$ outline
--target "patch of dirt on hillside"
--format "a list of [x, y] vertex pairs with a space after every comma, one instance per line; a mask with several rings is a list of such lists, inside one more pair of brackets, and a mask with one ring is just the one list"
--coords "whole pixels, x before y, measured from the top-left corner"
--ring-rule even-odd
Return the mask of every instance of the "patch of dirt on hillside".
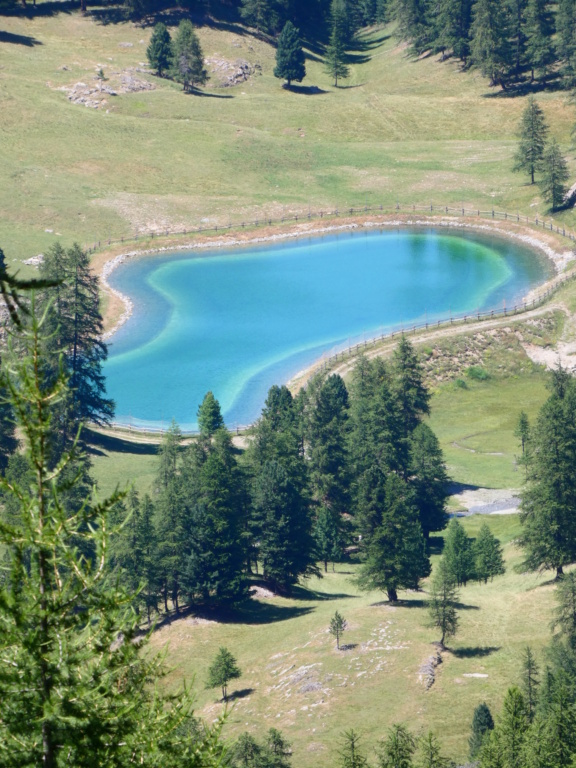
[[219, 87], [231, 87], [249, 81], [253, 76], [262, 74], [262, 69], [259, 63], [251, 63], [244, 59], [238, 59], [232, 61], [216, 56], [206, 58], [206, 64], [209, 71], [218, 82]]
[[550, 370], [555, 369], [560, 365], [567, 370], [571, 372], [576, 372], [576, 342], [558, 342], [555, 347], [550, 347], [544, 348], [540, 346], [528, 343], [522, 345], [529, 358], [536, 364], [543, 365]]

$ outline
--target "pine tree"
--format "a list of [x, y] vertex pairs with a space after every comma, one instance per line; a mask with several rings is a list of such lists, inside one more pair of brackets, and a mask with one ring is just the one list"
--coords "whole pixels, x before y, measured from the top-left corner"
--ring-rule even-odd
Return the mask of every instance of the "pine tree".
[[561, 71], [567, 83], [568, 87], [573, 87], [576, 76], [576, 0], [558, 0], [556, 19], [557, 39], [556, 43], [557, 53], [557, 57], [560, 61]]
[[341, 515], [333, 509], [321, 507], [317, 515], [314, 525], [313, 532], [317, 557], [324, 563], [324, 569], [327, 573], [329, 560], [333, 563], [340, 561], [343, 556], [347, 537], [345, 521]]
[[508, 23], [505, 4], [498, 0], [476, 0], [473, 10], [473, 21], [471, 27], [471, 57], [474, 64], [479, 67], [483, 75], [490, 78], [490, 86], [500, 85], [505, 90], [510, 68], [510, 49], [508, 43]]
[[425, 0], [396, 0], [394, 7], [394, 14], [398, 23], [397, 30], [398, 36], [403, 40], [410, 42], [414, 53], [421, 54], [431, 46], [433, 29], [430, 23], [430, 4]]
[[361, 556], [362, 560], [357, 580], [360, 588], [367, 591], [374, 590], [386, 590], [389, 601], [394, 602], [398, 600], [397, 589], [417, 589], [421, 578], [426, 577], [430, 572], [430, 563], [426, 553], [425, 543], [417, 513], [411, 503], [409, 490], [406, 484], [395, 475], [391, 474], [387, 479], [384, 490], [385, 499], [380, 509], [380, 518], [372, 534], [366, 541], [362, 540]]
[[[46, 343], [42, 326], [32, 312], [18, 330], [20, 347], [6, 383], [21, 430], [28, 465], [34, 468], [32, 479], [22, 485], [0, 480], [3, 492], [17, 498], [19, 522], [0, 526], [0, 542], [4, 552], [6, 577], [0, 585], [0, 758], [4, 766], [116, 765], [155, 764], [183, 768], [193, 759], [199, 767], [213, 764], [208, 753], [222, 754], [217, 730], [207, 728], [203, 736], [189, 730], [192, 721], [191, 698], [188, 693], [164, 696], [158, 683], [165, 673], [159, 660], [146, 652], [146, 637], [135, 643], [138, 628], [129, 606], [134, 597], [108, 574], [110, 513], [121, 497], [117, 494], [97, 504], [90, 495], [72, 516], [60, 501], [63, 489], [68, 493], [81, 476], [66, 470], [79, 459], [77, 444], [63, 454], [56, 468], [49, 468], [52, 410], [67, 398], [65, 373], [61, 370], [48, 384], [43, 374]], [[184, 728], [179, 738], [175, 740], [175, 729]], [[91, 551], [95, 555], [87, 559], [81, 552]]]
[[522, 493], [521, 516], [523, 530], [519, 540], [525, 551], [524, 568], [531, 570], [555, 569], [558, 575], [562, 574], [564, 566], [576, 561], [576, 521], [573, 514], [576, 502], [576, 388], [571, 378], [560, 370], [555, 373], [552, 380], [553, 392], [539, 412], [536, 424], [531, 431], [530, 444], [531, 448], [527, 466], [528, 479], [526, 488]]
[[532, 722], [534, 718], [538, 701], [538, 689], [540, 684], [539, 677], [539, 668], [531, 648], [528, 645], [523, 652], [521, 676], [522, 680], [522, 691], [526, 702], [529, 722]]
[[292, 81], [301, 82], [306, 75], [305, 62], [305, 58], [299, 34], [299, 30], [289, 21], [287, 21], [279, 37], [276, 55], [276, 65], [274, 69], [274, 77], [286, 80], [286, 88], [290, 88]]
[[545, 78], [555, 61], [555, 55], [553, 39], [554, 29], [554, 23], [549, 0], [528, 0], [525, 13], [525, 52], [527, 64], [531, 71], [531, 80], [534, 81], [536, 75], [540, 78]]
[[172, 74], [175, 80], [182, 83], [185, 92], [192, 92], [196, 86], [205, 85], [209, 77], [204, 67], [204, 59], [202, 50], [199, 40], [192, 24], [189, 20], [183, 19], [180, 23], [175, 37], [173, 41]]
[[494, 727], [494, 722], [489, 707], [484, 702], [475, 708], [471, 728], [471, 735], [469, 740], [470, 758], [473, 761], [477, 759], [483, 745], [486, 741]]
[[262, 766], [264, 759], [262, 747], [252, 735], [247, 732], [243, 732], [238, 738], [229, 751], [227, 765], [231, 768], [250, 768]]
[[224, 647], [220, 647], [218, 653], [209, 668], [206, 686], [208, 689], [220, 687], [222, 692], [222, 698], [225, 702], [228, 697], [227, 688], [230, 681], [241, 677], [241, 671], [237, 664], [236, 660], [229, 650]]
[[432, 732], [429, 732], [418, 740], [418, 756], [416, 764], [416, 768], [449, 768], [454, 764], [450, 760], [442, 755], [441, 747], [437, 739]]
[[440, 645], [444, 646], [446, 640], [454, 636], [457, 632], [458, 620], [456, 605], [459, 598], [455, 580], [452, 574], [447, 567], [443, 557], [432, 577], [430, 589], [429, 608], [431, 626], [440, 630], [441, 634]]
[[162, 76], [164, 72], [170, 69], [172, 58], [172, 42], [170, 34], [166, 26], [161, 21], [155, 25], [146, 53], [148, 61], [151, 67], [156, 70], [158, 76]]
[[268, 34], [274, 34], [278, 28], [279, 18], [277, 10], [273, 3], [268, 0], [241, 0], [240, 14], [248, 26], [252, 27], [261, 32]]
[[535, 184], [535, 173], [544, 169], [544, 158], [548, 129], [542, 110], [534, 98], [530, 96], [522, 116], [519, 134], [520, 140], [518, 148], [514, 158], [515, 162], [513, 170], [529, 174], [531, 179], [531, 183]]
[[378, 752], [378, 768], [411, 768], [413, 765], [413, 756], [416, 750], [416, 740], [405, 726], [398, 724], [394, 724], [388, 731], [386, 738], [381, 743]]
[[470, 54], [470, 29], [472, 18], [472, 0], [439, 0], [436, 25], [438, 32], [437, 46], [443, 51], [450, 50], [458, 58], [465, 62]]
[[221, 412], [220, 405], [210, 390], [205, 396], [202, 403], [199, 407], [197, 413], [198, 425], [201, 435], [205, 437], [210, 437], [219, 429], [224, 426], [224, 421]]
[[349, 34], [346, 7], [343, 0], [332, 0], [331, 5], [331, 29], [329, 43], [326, 50], [325, 61], [325, 72], [333, 78], [335, 87], [338, 87], [338, 79], [345, 79], [349, 77], [349, 69], [346, 63], [346, 51]]
[[545, 200], [550, 206], [552, 210], [556, 210], [562, 206], [565, 202], [567, 191], [566, 183], [570, 177], [566, 161], [562, 155], [557, 140], [553, 139], [546, 148], [542, 162], [542, 178], [539, 185]]
[[338, 768], [366, 768], [368, 765], [368, 760], [363, 750], [360, 745], [360, 736], [352, 729], [341, 734], [341, 744], [339, 752]]
[[487, 523], [483, 523], [481, 527], [477, 538], [473, 545], [474, 563], [474, 572], [475, 578], [487, 584], [488, 579], [492, 580], [495, 576], [504, 574], [506, 570], [501, 546], [498, 540], [491, 531]]
[[478, 756], [480, 768], [506, 768], [503, 751], [500, 739], [500, 734], [498, 729], [494, 728], [487, 735], [482, 745]]
[[516, 427], [514, 431], [514, 436], [521, 442], [522, 456], [525, 456], [528, 441], [530, 436], [530, 423], [527, 414], [522, 410], [519, 415]]
[[420, 521], [425, 538], [428, 539], [431, 532], [441, 531], [446, 527], [449, 518], [446, 509], [446, 501], [448, 497], [448, 487], [449, 479], [446, 471], [443, 454], [438, 439], [427, 424], [422, 423], [418, 425], [412, 434], [410, 444], [410, 481], [414, 494], [414, 503], [418, 510]]
[[511, 768], [523, 768], [522, 761], [522, 755], [529, 725], [528, 712], [525, 700], [519, 688], [513, 686], [508, 691], [504, 699], [502, 711], [497, 727], [501, 749], [505, 765]]
[[474, 556], [471, 539], [468, 538], [463, 527], [459, 521], [454, 517], [449, 524], [445, 538], [443, 556], [448, 570], [456, 581], [458, 586], [465, 585], [474, 575]]
[[414, 348], [407, 338], [403, 335], [392, 356], [392, 388], [396, 398], [401, 422], [407, 434], [411, 434], [421, 421], [423, 416], [429, 414], [430, 393], [425, 385], [423, 369]]
[[525, 35], [526, 13], [527, 0], [508, 0], [508, 11], [510, 40], [513, 50], [513, 68], [516, 76], [519, 76], [525, 59], [525, 47], [526, 39]]
[[572, 571], [563, 575], [557, 584], [555, 594], [557, 606], [556, 606], [553, 627], [559, 629], [559, 633], [568, 643], [573, 650], [576, 650], [576, 572]]
[[274, 728], [270, 728], [266, 737], [264, 752], [264, 763], [262, 768], [290, 768], [291, 764], [291, 744], [285, 739], [280, 731]]
[[334, 636], [336, 640], [336, 646], [339, 651], [340, 649], [340, 639], [347, 628], [347, 622], [341, 615], [338, 611], [336, 611], [330, 622], [329, 630], [330, 634]]

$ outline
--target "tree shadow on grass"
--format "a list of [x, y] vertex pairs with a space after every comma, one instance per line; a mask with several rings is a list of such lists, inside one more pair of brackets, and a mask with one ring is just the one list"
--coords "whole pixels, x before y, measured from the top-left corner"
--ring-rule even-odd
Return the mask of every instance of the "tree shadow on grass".
[[159, 444], [141, 443], [135, 443], [117, 436], [109, 435], [98, 432], [85, 428], [89, 445], [89, 452], [93, 455], [104, 455], [104, 451], [109, 452], [125, 453], [137, 455], [158, 455]]
[[292, 85], [289, 87], [284, 89], [302, 95], [323, 95], [329, 92], [315, 85], [310, 86]]
[[256, 690], [253, 688], [247, 688], [235, 691], [234, 691], [226, 697], [228, 702], [237, 700], [245, 698], [251, 695]]
[[345, 85], [341, 85], [333, 86], [338, 90], [345, 90], [358, 88], [362, 87], [367, 84], [365, 83], [361, 83], [357, 84]]
[[[314, 607], [281, 606], [268, 602], [253, 600], [247, 600], [242, 604], [236, 607], [184, 606], [177, 615], [174, 611], [157, 619], [154, 625], [154, 631], [158, 630], [177, 621], [181, 621], [199, 619], [222, 624], [236, 624], [257, 625], [274, 623], [299, 617], [314, 612]], [[143, 626], [142, 633], [146, 632], [147, 628]]]
[[501, 647], [489, 646], [478, 646], [474, 647], [473, 646], [455, 649], [452, 649], [452, 654], [458, 658], [480, 658], [488, 656], [502, 649]]
[[345, 593], [328, 593], [310, 589], [296, 585], [287, 596], [289, 599], [307, 601], [328, 601], [342, 599], [357, 599], [359, 596]]
[[430, 555], [441, 555], [443, 551], [445, 542], [444, 537], [431, 535], [427, 540], [428, 551]]
[[38, 46], [43, 44], [41, 41], [31, 36], [16, 34], [0, 30], [0, 43], [15, 44], [30, 47]]
[[199, 97], [221, 99], [231, 99], [236, 98], [231, 94], [218, 94], [216, 93], [203, 91], [199, 89], [193, 89], [186, 94], [186, 95]]
[[396, 602], [391, 602], [387, 599], [370, 604], [370, 607], [386, 607], [384, 606], [402, 608], [423, 608], [427, 606], [427, 600], [418, 599], [412, 600], [399, 598]]
[[340, 651], [351, 651], [357, 648], [359, 644], [355, 643], [349, 643], [351, 644], [346, 644], [340, 645]]

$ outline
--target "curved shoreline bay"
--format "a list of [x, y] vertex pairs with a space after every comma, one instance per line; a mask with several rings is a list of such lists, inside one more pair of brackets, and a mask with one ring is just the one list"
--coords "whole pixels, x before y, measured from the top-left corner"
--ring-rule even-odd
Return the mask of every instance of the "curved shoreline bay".
[[529, 248], [514, 241], [482, 233], [432, 228], [415, 230], [406, 228], [395, 231], [363, 230], [213, 251], [194, 250], [159, 254], [124, 262], [106, 276], [111, 288], [132, 302], [132, 314], [111, 339], [110, 357], [105, 369], [109, 393], [117, 402], [117, 422], [151, 428], [165, 426], [174, 417], [187, 431], [195, 428], [197, 406], [209, 388], [220, 401], [228, 426], [245, 425], [257, 418], [270, 385], [283, 382], [325, 352], [423, 318], [433, 321], [455, 313], [502, 307], [503, 300], [510, 306], [551, 275], [551, 265]]

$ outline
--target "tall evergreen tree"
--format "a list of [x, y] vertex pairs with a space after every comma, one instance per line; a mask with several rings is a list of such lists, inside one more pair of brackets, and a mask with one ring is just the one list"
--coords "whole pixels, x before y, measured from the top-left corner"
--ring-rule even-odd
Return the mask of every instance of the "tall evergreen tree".
[[525, 29], [526, 23], [526, 18], [527, 0], [507, 0], [508, 9], [510, 40], [513, 50], [513, 70], [518, 77], [523, 67], [525, 57], [526, 33]]
[[336, 611], [330, 622], [329, 629], [330, 634], [334, 636], [336, 640], [336, 646], [339, 651], [340, 647], [340, 639], [347, 628], [347, 622], [338, 611]]
[[522, 410], [519, 415], [516, 427], [514, 431], [514, 435], [520, 442], [523, 457], [525, 455], [530, 433], [530, 423], [527, 414]]
[[555, 616], [553, 626], [559, 628], [560, 634], [567, 642], [572, 649], [576, 652], [576, 572], [572, 571], [563, 575], [556, 587], [556, 604]]
[[324, 563], [324, 569], [326, 573], [328, 569], [328, 562], [336, 563], [343, 557], [347, 538], [347, 527], [344, 519], [340, 513], [333, 509], [325, 507], [321, 507], [318, 512], [314, 524], [313, 532], [315, 543], [315, 548], [318, 559]]
[[531, 80], [534, 81], [535, 77], [543, 78], [547, 75], [555, 60], [555, 54], [553, 38], [554, 30], [554, 18], [551, 12], [549, 0], [527, 0], [525, 16], [525, 48], [526, 62], [531, 72]]
[[208, 79], [208, 75], [204, 65], [204, 59], [202, 49], [197, 35], [192, 24], [188, 19], [184, 19], [180, 23], [175, 37], [173, 41], [172, 75], [176, 81], [183, 83], [184, 92], [191, 92], [198, 86], [204, 85]]
[[545, 120], [544, 114], [541, 108], [533, 97], [529, 97], [522, 116], [519, 134], [520, 142], [514, 158], [515, 162], [513, 170], [529, 174], [531, 179], [531, 183], [535, 184], [535, 172], [543, 170], [544, 156], [548, 131], [548, 127]]
[[394, 15], [398, 23], [397, 28], [397, 34], [403, 40], [410, 42], [414, 53], [420, 54], [431, 46], [433, 29], [430, 20], [431, 9], [428, 0], [397, 0], [394, 4]]
[[524, 744], [526, 740], [529, 725], [528, 712], [524, 698], [519, 688], [513, 686], [508, 691], [504, 699], [502, 711], [497, 727], [502, 754], [505, 766], [511, 768], [524, 768], [522, 762]]
[[326, 50], [325, 63], [325, 72], [333, 78], [335, 87], [338, 87], [338, 79], [345, 79], [349, 77], [349, 68], [346, 63], [346, 50], [349, 36], [347, 12], [344, 0], [332, 0], [331, 5], [331, 27], [329, 43]]
[[446, 567], [455, 580], [458, 586], [465, 585], [474, 575], [474, 554], [471, 539], [467, 536], [463, 527], [455, 516], [449, 524], [445, 538], [443, 556], [446, 563]]
[[292, 81], [301, 82], [306, 75], [305, 58], [299, 34], [299, 30], [293, 25], [291, 21], [287, 21], [279, 37], [276, 55], [276, 65], [274, 69], [274, 77], [281, 79], [285, 79], [287, 88], [290, 88]]
[[248, 26], [255, 28], [259, 32], [269, 34], [273, 34], [277, 31], [279, 23], [279, 16], [277, 6], [270, 0], [241, 0], [240, 14]]
[[341, 734], [341, 745], [339, 751], [338, 768], [366, 768], [368, 765], [368, 761], [364, 751], [360, 745], [361, 736], [352, 729]]
[[573, 87], [576, 80], [576, 0], [558, 0], [556, 18], [557, 40], [556, 38], [557, 53], [557, 57], [560, 61], [561, 67], [561, 71], [569, 87]]
[[417, 589], [421, 579], [430, 574], [430, 563], [426, 553], [425, 544], [416, 509], [412, 506], [408, 487], [397, 475], [391, 474], [387, 479], [384, 489], [384, 498], [379, 510], [379, 518], [372, 534], [361, 542], [362, 563], [358, 575], [358, 586], [364, 590], [381, 590], [386, 591], [389, 601], [394, 602], [398, 599], [397, 590], [409, 588]]
[[225, 702], [228, 698], [227, 691], [228, 684], [231, 680], [240, 678], [242, 674], [235, 658], [227, 648], [221, 647], [209, 668], [206, 685], [207, 689], [220, 687], [222, 692], [222, 698]]
[[539, 185], [545, 200], [550, 206], [552, 210], [557, 210], [564, 204], [567, 192], [567, 188], [566, 183], [570, 177], [566, 161], [561, 152], [556, 139], [552, 139], [545, 150], [542, 162], [542, 178]]
[[459, 597], [454, 577], [447, 567], [444, 558], [442, 558], [431, 580], [429, 606], [431, 626], [438, 629], [441, 633], [440, 645], [444, 646], [446, 640], [454, 636], [457, 632], [458, 622], [456, 603]]
[[474, 565], [474, 574], [475, 578], [487, 584], [488, 579], [492, 580], [495, 576], [504, 574], [506, 570], [501, 546], [498, 540], [491, 531], [487, 523], [483, 523], [481, 527], [477, 538], [473, 545]]
[[437, 31], [437, 45], [442, 51], [451, 50], [454, 56], [466, 62], [470, 54], [470, 29], [472, 18], [472, 0], [439, 0], [436, 23]]
[[392, 388], [397, 400], [397, 405], [401, 421], [407, 434], [413, 433], [424, 415], [429, 414], [430, 393], [425, 385], [423, 370], [417, 354], [414, 348], [404, 334], [392, 355]]
[[531, 431], [531, 447], [527, 468], [528, 477], [526, 489], [522, 492], [521, 519], [523, 527], [520, 543], [525, 551], [524, 567], [530, 570], [554, 569], [561, 576], [564, 566], [576, 561], [576, 522], [573, 511], [576, 507], [576, 385], [564, 371], [558, 370], [552, 379], [553, 392], [541, 409], [536, 423]]
[[484, 76], [489, 77], [491, 86], [499, 85], [504, 89], [506, 88], [511, 62], [511, 50], [508, 43], [508, 21], [505, 4], [498, 0], [476, 0], [473, 10], [473, 19], [471, 27], [471, 55], [473, 63], [479, 67]]
[[526, 703], [529, 722], [532, 722], [534, 718], [538, 701], [538, 689], [540, 684], [539, 675], [539, 668], [532, 650], [528, 645], [523, 652], [521, 676], [521, 687]]
[[163, 73], [169, 70], [172, 62], [172, 41], [167, 27], [161, 21], [155, 25], [146, 53], [148, 61], [151, 67], [156, 70], [157, 74], [161, 77]]
[[416, 764], [417, 768], [449, 768], [453, 765], [452, 761], [442, 755], [441, 747], [439, 742], [432, 732], [429, 732], [418, 739], [418, 755]]
[[389, 729], [386, 737], [381, 743], [378, 752], [378, 768], [410, 768], [413, 764], [413, 756], [416, 750], [416, 741], [410, 732], [405, 726], [398, 724], [394, 724]]
[[494, 728], [494, 722], [489, 708], [485, 702], [475, 707], [471, 728], [471, 735], [469, 740], [470, 760], [476, 760], [483, 745]]
[[224, 426], [224, 422], [219, 403], [216, 399], [211, 391], [208, 391], [197, 411], [198, 425], [201, 435], [205, 437], [210, 437], [219, 429]]
[[449, 479], [446, 471], [443, 454], [438, 439], [427, 424], [422, 423], [418, 425], [412, 434], [410, 444], [410, 481], [414, 494], [414, 502], [419, 512], [420, 521], [424, 535], [428, 539], [431, 532], [441, 531], [446, 527], [449, 518], [446, 509], [446, 501], [448, 497], [448, 485]]

